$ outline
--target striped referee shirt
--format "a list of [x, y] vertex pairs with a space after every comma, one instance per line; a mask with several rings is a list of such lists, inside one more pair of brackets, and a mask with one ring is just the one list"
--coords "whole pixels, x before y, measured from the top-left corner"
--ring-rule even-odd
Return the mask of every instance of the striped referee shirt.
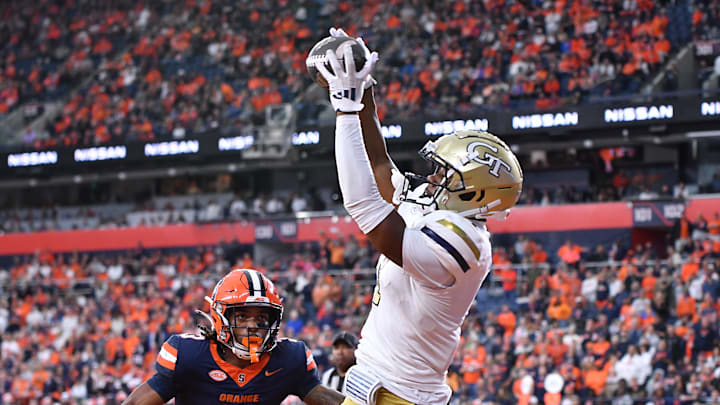
[[331, 367], [323, 373], [321, 380], [322, 385], [326, 387], [337, 391], [344, 394], [344, 376], [340, 376], [335, 367]]

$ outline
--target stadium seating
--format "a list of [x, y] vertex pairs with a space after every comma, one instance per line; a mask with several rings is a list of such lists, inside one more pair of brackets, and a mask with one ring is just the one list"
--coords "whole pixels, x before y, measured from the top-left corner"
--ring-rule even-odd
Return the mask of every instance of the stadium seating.
[[[304, 67], [305, 52], [333, 26], [342, 26], [381, 52], [376, 89], [380, 119], [446, 118], [499, 110], [535, 110], [620, 99], [639, 92], [688, 41], [713, 41], [720, 37], [720, 1], [511, 1], [497, 0], [264, 2], [228, 0], [147, 1], [111, 0], [49, 0], [40, 2], [5, 2], [0, 22], [0, 149], [33, 150], [236, 133], [263, 124], [265, 107], [288, 102], [299, 109], [299, 122], [316, 124], [323, 110]], [[345, 214], [332, 176], [320, 169], [322, 180], [298, 171], [288, 178], [251, 162], [248, 169], [215, 175], [171, 174], [141, 179], [92, 180], [92, 165], [70, 187], [37, 184], [55, 176], [30, 167], [18, 170], [20, 181], [8, 180], [0, 200], [0, 404], [120, 404], [130, 391], [151, 376], [158, 349], [170, 334], [196, 331], [195, 308], [207, 309], [203, 298], [231, 267], [256, 268], [274, 280], [285, 302], [281, 336], [302, 339], [311, 349], [321, 372], [329, 366], [332, 337], [341, 330], [359, 333], [371, 305], [378, 254]], [[714, 197], [694, 194], [720, 193], [720, 173], [710, 140], [675, 148], [661, 139], [642, 141], [632, 133], [632, 142], [653, 142], [655, 149], [634, 143], [555, 150], [523, 151], [524, 187], [519, 204], [541, 206], [514, 210], [514, 218], [537, 218], [565, 203], [563, 215], [545, 215], [545, 221], [520, 221], [525, 229], [511, 229], [517, 222], [491, 223], [494, 268], [472, 305], [446, 379], [453, 391], [451, 405], [520, 404], [720, 404], [720, 214]], [[697, 81], [710, 95], [720, 74], [706, 54]], [[601, 229], [585, 229], [572, 220], [582, 216], [602, 225]], [[288, 398], [282, 405], [300, 405], [298, 398]], [[406, 158], [399, 164], [420, 167]]]
[[[565, 263], [565, 252], [543, 252], [531, 239], [521, 238], [512, 246], [494, 249], [495, 271], [478, 296], [463, 330], [463, 341], [449, 370], [448, 381], [454, 392], [452, 404], [519, 403], [533, 396], [553, 401], [541, 383], [548, 373], [563, 375], [562, 400], [591, 400], [594, 404], [656, 401], [714, 403], [718, 397], [720, 354], [718, 347], [718, 313], [720, 309], [720, 241], [717, 234], [699, 233], [662, 259], [649, 247], [630, 249], [619, 246], [608, 252], [583, 252], [580, 261]], [[0, 382], [6, 403], [48, 396], [66, 404], [84, 398], [118, 404], [129, 391], [151, 375], [156, 351], [169, 334], [194, 329], [193, 309], [204, 305], [202, 298], [230, 264], [261, 269], [275, 281], [286, 301], [283, 336], [302, 338], [310, 346], [321, 369], [327, 368], [332, 336], [339, 329], [358, 332], [370, 304], [374, 273], [370, 266], [378, 256], [364, 241], [341, 237], [299, 247], [296, 253], [267, 266], [257, 266], [250, 256], [225, 251], [222, 245], [195, 250], [170, 252], [137, 250], [110, 254], [55, 255], [42, 251], [31, 257], [16, 258], [14, 264], [0, 271], [0, 290], [7, 299], [0, 301], [0, 328], [2, 359]], [[523, 391], [520, 381], [529, 374], [534, 388]]]
[[[146, 28], [148, 15], [133, 9], [136, 3], [127, 1], [102, 2], [80, 1], [54, 1], [44, 5], [20, 3], [9, 4], [3, 10], [3, 28], [0, 32], [0, 55], [3, 61], [0, 71], [0, 118], [25, 105], [35, 105], [39, 103], [62, 101], [67, 94], [81, 84], [87, 77], [95, 74], [97, 68], [116, 57], [128, 44], [135, 32]], [[29, 146], [42, 146], [34, 133], [23, 141]], [[24, 113], [27, 120], [34, 118], [38, 111]]]
[[[45, 13], [16, 6], [5, 13], [9, 16], [23, 16], [24, 31], [4, 31], [3, 104], [2, 115], [30, 100], [58, 100], [62, 108], [47, 116], [47, 127], [27, 129], [23, 143], [32, 148], [102, 144], [196, 135], [219, 130], [234, 131], [263, 121], [263, 107], [283, 102], [296, 102], [301, 111], [300, 120], [315, 120], [317, 111], [301, 97], [311, 83], [304, 69], [304, 55], [315, 41], [325, 35], [328, 25], [344, 26], [352, 34], [361, 35], [383, 55], [377, 71], [380, 116], [401, 119], [419, 114], [446, 116], [500, 108], [548, 108], [580, 102], [590, 96], [611, 96], [635, 93], [677, 48], [706, 30], [700, 22], [716, 9], [695, 5], [692, 18], [686, 1], [669, 4], [648, 1], [599, 3], [555, 1], [514, 3], [507, 11], [503, 1], [433, 2], [428, 6], [408, 5], [398, 8], [379, 2], [350, 1], [339, 4], [288, 3], [282, 14], [271, 13], [245, 2], [222, 1], [185, 1], [181, 7], [155, 1], [142, 8], [131, 8], [127, 2], [94, 2], [88, 17], [73, 14], [77, 8], [61, 1]], [[32, 22], [62, 16], [40, 29]], [[363, 21], [355, 21], [349, 16], [360, 13]], [[40, 47], [28, 46], [42, 38]], [[96, 31], [105, 35], [89, 36]]]

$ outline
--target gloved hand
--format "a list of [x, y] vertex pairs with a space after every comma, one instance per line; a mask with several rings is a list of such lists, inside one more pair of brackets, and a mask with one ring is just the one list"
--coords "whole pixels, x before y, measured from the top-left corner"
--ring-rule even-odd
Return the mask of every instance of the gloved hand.
[[322, 64], [318, 64], [317, 69], [328, 83], [331, 103], [335, 111], [346, 112], [360, 112], [364, 107], [361, 101], [368, 80], [372, 80], [370, 73], [378, 59], [378, 52], [372, 52], [366, 60], [365, 64], [359, 72], [356, 69], [351, 47], [345, 47], [343, 56], [344, 68], [339, 62], [333, 50], [328, 50], [326, 54], [327, 60], [332, 69], [332, 73]]
[[[364, 52], [366, 60], [370, 60], [372, 54], [366, 45], [361, 37], [356, 37], [355, 39], [357, 43], [361, 46]], [[330, 35], [333, 37], [351, 37], [341, 28], [337, 28], [331, 27], [329, 30]], [[370, 80], [365, 82], [365, 89], [369, 88], [378, 83], [370, 74], [369, 76]]]

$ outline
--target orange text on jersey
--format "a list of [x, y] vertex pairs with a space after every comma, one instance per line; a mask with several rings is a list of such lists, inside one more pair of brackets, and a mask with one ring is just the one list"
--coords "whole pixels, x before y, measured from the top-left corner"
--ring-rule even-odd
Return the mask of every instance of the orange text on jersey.
[[259, 402], [259, 394], [246, 394], [248, 395], [228, 394], [224, 393], [219, 395], [219, 401], [229, 403], [255, 403]]

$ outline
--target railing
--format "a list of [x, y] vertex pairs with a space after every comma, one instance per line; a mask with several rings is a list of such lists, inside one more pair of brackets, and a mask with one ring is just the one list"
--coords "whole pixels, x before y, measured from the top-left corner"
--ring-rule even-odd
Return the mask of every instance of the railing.
[[[50, 287], [62, 285], [67, 286], [64, 290], [68, 293], [77, 293], [84, 288], [91, 288], [106, 283], [94, 277], [68, 280], [64, 279], [10, 279], [0, 283], [0, 291], [4, 291], [31, 286]], [[375, 268], [361, 268], [359, 269], [315, 270], [315, 273], [326, 274], [337, 279], [351, 277], [356, 284], [371, 286], [375, 285]], [[528, 270], [543, 270], [567, 266], [563, 263], [557, 264], [545, 263], [518, 263], [492, 266], [494, 270], [511, 268], [517, 272], [517, 285], [525, 282], [528, 277]], [[231, 267], [226, 264], [221, 264], [205, 273], [196, 275], [184, 274], [171, 277], [174, 280], [178, 280], [186, 285], [190, 283], [211, 284], [216, 280], [211, 277], [217, 276], [217, 281], [224, 275], [223, 271]], [[606, 267], [615, 268], [627, 264], [622, 261], [609, 260], [598, 262], [581, 262], [586, 269], [596, 269]], [[123, 280], [138, 284], [155, 283], [157, 276], [153, 275], [139, 275]], [[490, 290], [497, 289], [502, 290], [502, 278], [490, 275], [482, 287]], [[267, 272], [268, 276], [281, 282], [290, 281], [291, 272], [286, 271], [278, 273]], [[668, 260], [646, 260], [643, 264], [651, 266], [672, 265]]]

